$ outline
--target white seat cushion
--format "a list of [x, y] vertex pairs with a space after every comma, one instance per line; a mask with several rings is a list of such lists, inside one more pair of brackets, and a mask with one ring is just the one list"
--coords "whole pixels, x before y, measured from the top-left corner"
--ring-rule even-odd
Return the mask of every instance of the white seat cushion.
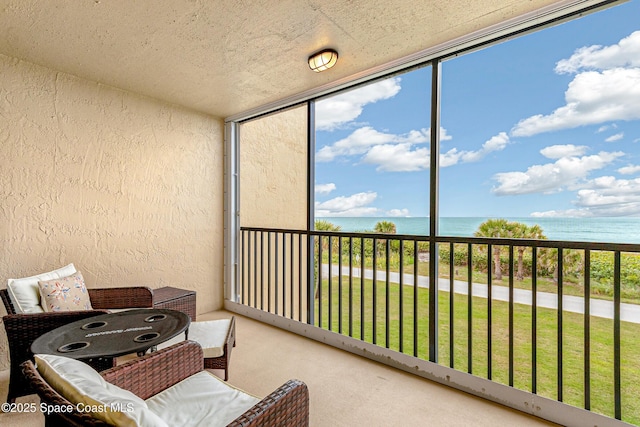
[[95, 417], [113, 425], [124, 426], [164, 427], [168, 425], [148, 409], [145, 401], [129, 391], [116, 386], [104, 380], [98, 372], [88, 365], [80, 361], [56, 355], [40, 354], [34, 356], [38, 372], [48, 384], [75, 406], [76, 411], [91, 413]]
[[148, 408], [170, 426], [193, 427], [205, 427], [226, 426], [261, 400], [241, 390], [231, 386], [207, 371], [202, 371], [190, 377], [146, 400]]
[[[224, 353], [224, 345], [231, 321], [230, 319], [215, 320], [195, 322], [191, 323], [188, 330], [188, 339], [198, 342], [203, 349], [204, 357], [207, 358], [221, 357]], [[182, 334], [174, 338], [161, 344], [156, 348], [160, 349], [165, 348], [171, 345], [175, 344], [184, 340], [184, 336]]]
[[45, 281], [53, 279], [58, 279], [69, 276], [77, 272], [72, 263], [58, 269], [26, 278], [14, 279], [9, 279], [7, 287], [8, 294], [17, 313], [40, 313], [44, 311], [40, 301], [40, 290], [38, 284], [39, 281]]

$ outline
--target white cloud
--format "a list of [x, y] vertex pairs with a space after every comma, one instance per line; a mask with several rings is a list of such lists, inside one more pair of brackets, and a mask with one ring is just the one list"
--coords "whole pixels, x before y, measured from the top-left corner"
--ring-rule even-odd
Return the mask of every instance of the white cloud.
[[610, 125], [604, 125], [598, 128], [597, 133], [601, 133], [606, 131], [610, 129], [617, 129], [617, 124], [612, 124]]
[[620, 133], [613, 135], [605, 139], [605, 142], [614, 142], [620, 140], [624, 138], [624, 133]]
[[374, 216], [378, 216], [380, 212], [378, 208], [372, 207], [362, 207], [358, 208], [355, 208], [342, 211], [335, 211], [319, 209], [316, 209], [315, 212], [318, 217], [359, 217]]
[[574, 204], [581, 208], [589, 211], [595, 216], [640, 216], [640, 178], [630, 180], [624, 179], [617, 179], [608, 175], [607, 177], [600, 177], [592, 181], [590, 187], [578, 191], [577, 198]]
[[379, 213], [379, 209], [374, 207], [368, 206], [376, 200], [377, 196], [377, 192], [362, 192], [348, 196], [340, 196], [324, 202], [317, 202], [315, 205], [315, 214], [320, 217], [345, 216], [373, 216]]
[[[601, 176], [582, 183], [581, 187], [572, 203], [577, 207], [574, 209], [541, 212], [533, 212], [530, 216], [539, 217], [608, 217], [631, 216], [640, 216], [640, 178], [630, 179], [618, 179], [612, 176]], [[637, 172], [640, 171], [640, 166], [629, 166], [621, 169], [633, 169]]]
[[640, 171], [640, 165], [628, 165], [628, 166], [620, 168], [617, 171], [621, 174], [627, 175], [639, 173]]
[[[541, 133], [619, 120], [633, 120], [640, 119], [640, 31], [636, 31], [616, 44], [608, 46], [588, 46], [577, 49], [570, 58], [559, 61], [556, 65], [555, 72], [561, 74], [576, 74], [565, 93], [566, 105], [560, 107], [548, 115], [538, 114], [522, 120], [513, 127], [512, 136], [530, 136]], [[597, 132], [601, 132], [607, 129], [604, 125]]]
[[509, 142], [509, 136], [504, 132], [499, 133], [499, 134], [492, 137], [483, 144], [480, 150], [474, 151], [461, 151], [461, 160], [466, 163], [467, 162], [475, 162], [480, 160], [488, 154], [492, 152], [498, 151], [502, 151], [506, 147]]
[[328, 194], [335, 190], [337, 186], [333, 183], [328, 183], [326, 184], [316, 184], [315, 187], [315, 193], [322, 194]]
[[[446, 141], [451, 140], [454, 138], [452, 136], [448, 135], [448, 133], [446, 129], [441, 127], [439, 133], [439, 140], [442, 141]], [[430, 134], [430, 127], [429, 129], [429, 136]]]
[[[361, 155], [364, 162], [370, 164], [379, 164], [378, 170], [383, 171], [404, 172], [421, 170], [429, 167], [429, 149], [414, 149], [413, 145], [429, 143], [431, 136], [431, 129], [412, 130], [405, 134], [400, 135], [381, 132], [369, 126], [357, 129], [350, 135], [338, 141], [332, 145], [326, 145], [316, 152], [316, 162], [330, 162], [341, 156], [348, 156]], [[452, 139], [445, 128], [440, 128], [440, 141], [447, 141]], [[386, 157], [386, 153], [399, 155], [399, 158]], [[407, 164], [403, 164], [404, 159], [408, 159]]]
[[494, 174], [494, 178], [498, 183], [497, 187], [492, 188], [492, 192], [498, 195], [512, 195], [536, 193], [550, 193], [573, 187], [578, 183], [586, 178], [591, 171], [600, 169], [611, 163], [617, 158], [625, 154], [621, 152], [601, 152], [596, 155], [579, 157], [571, 156], [559, 158], [555, 163], [531, 166], [524, 172], [509, 172]]
[[429, 168], [430, 156], [430, 152], [429, 148], [419, 148], [412, 151], [412, 144], [406, 143], [393, 145], [389, 144], [381, 145], [373, 147], [369, 151], [363, 158], [363, 163], [378, 165], [376, 171], [399, 172], [407, 172], [424, 170]]
[[[339, 156], [362, 155], [362, 161], [367, 164], [377, 165], [376, 170], [390, 172], [407, 172], [424, 170], [430, 168], [430, 149], [426, 147], [415, 148], [415, 145], [430, 142], [430, 129], [413, 130], [405, 135], [398, 135], [380, 132], [368, 126], [356, 130], [352, 134], [330, 146], [323, 147], [316, 154], [316, 161], [333, 161]], [[509, 137], [504, 131], [485, 142], [479, 150], [473, 151], [458, 151], [455, 147], [440, 156], [440, 167], [451, 166], [461, 162], [477, 162], [491, 152], [503, 150], [509, 142]], [[449, 140], [453, 138], [442, 127], [440, 131], [441, 140]]]
[[536, 217], [592, 217], [593, 213], [589, 212], [588, 210], [582, 209], [571, 209], [559, 211], [553, 210], [541, 212], [532, 212], [529, 216]]
[[570, 58], [559, 61], [556, 65], [555, 71], [560, 74], [570, 74], [575, 73], [582, 69], [607, 69], [621, 67], [640, 67], [640, 31], [636, 31], [627, 37], [620, 40], [618, 44], [607, 46], [594, 45], [577, 49]]
[[401, 89], [400, 84], [401, 80], [398, 76], [394, 78], [385, 79], [366, 86], [360, 87], [320, 101], [316, 102], [315, 111], [316, 130], [333, 130], [359, 117], [365, 105], [394, 97]]
[[640, 216], [640, 178], [630, 180], [620, 179], [610, 176], [602, 176], [585, 183], [584, 188], [578, 191], [576, 200], [572, 202], [577, 208], [559, 211], [533, 212], [530, 216], [539, 217], [609, 217], [632, 216]]
[[508, 144], [510, 140], [508, 136], [505, 132], [502, 132], [492, 137], [484, 143], [480, 149], [475, 151], [458, 151], [455, 147], [440, 155], [440, 166], [445, 167], [452, 166], [460, 162], [467, 163], [480, 161], [482, 159], [489, 153], [503, 150]]
[[377, 192], [362, 192], [348, 196], [340, 196], [324, 202], [315, 202], [315, 214], [319, 217], [348, 217], [371, 216], [398, 217], [410, 217], [409, 209], [393, 209], [386, 211], [370, 205], [376, 201], [377, 197]]
[[413, 130], [406, 134], [400, 135], [380, 132], [369, 126], [365, 126], [356, 130], [349, 136], [336, 142], [332, 145], [322, 147], [316, 154], [316, 161], [324, 162], [333, 160], [339, 156], [361, 155], [366, 153], [373, 147], [378, 145], [393, 144], [405, 144], [403, 143], [417, 144], [429, 142], [430, 134], [429, 129]]
[[536, 115], [522, 120], [515, 125], [511, 132], [515, 136], [530, 136], [541, 133], [618, 120], [631, 120], [640, 119], [640, 68], [634, 69], [625, 69], [617, 68], [600, 72], [592, 71], [578, 74], [570, 84], [565, 94], [566, 105], [559, 108], [549, 115]]
[[580, 156], [585, 154], [587, 150], [588, 146], [576, 146], [572, 144], [567, 144], [565, 145], [555, 145], [543, 148], [540, 152], [545, 157], [552, 159], [558, 159], [563, 157], [574, 156]]
[[440, 159], [439, 163], [441, 168], [452, 166], [456, 164], [460, 161], [463, 152], [458, 151], [455, 147], [445, 152], [440, 154]]
[[409, 210], [407, 209], [393, 209], [389, 211], [388, 210], [386, 216], [391, 217], [406, 217], [410, 216], [409, 214]]

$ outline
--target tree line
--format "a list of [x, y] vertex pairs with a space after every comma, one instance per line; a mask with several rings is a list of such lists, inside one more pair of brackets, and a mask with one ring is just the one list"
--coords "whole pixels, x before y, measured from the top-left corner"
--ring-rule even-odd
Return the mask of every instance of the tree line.
[[[516, 252], [515, 277], [520, 281], [531, 276], [534, 268], [539, 277], [549, 277], [556, 283], [559, 275], [558, 266], [558, 248], [538, 248], [535, 267], [530, 246], [513, 246]], [[488, 219], [479, 225], [473, 234], [475, 237], [544, 240], [548, 239], [541, 226], [521, 223], [504, 219]], [[471, 268], [475, 271], [486, 273], [491, 268], [492, 277], [500, 281], [509, 267], [508, 246], [492, 245], [492, 254], [487, 254], [487, 245], [473, 245], [472, 262]], [[375, 251], [380, 263], [388, 262], [393, 267], [399, 267], [400, 242], [396, 239], [388, 239], [389, 257], [385, 259], [387, 243], [386, 239], [377, 239], [375, 249], [372, 239], [353, 239], [351, 246], [343, 244], [343, 256], [348, 256], [350, 252], [358, 256], [363, 252], [362, 244], [364, 244], [364, 256], [370, 262]], [[613, 253], [594, 251], [591, 254], [591, 278], [600, 293], [613, 296]], [[640, 296], [640, 255], [630, 254], [623, 254], [621, 273], [623, 289], [630, 297]], [[584, 251], [571, 249], [562, 249], [563, 280], [578, 282], [584, 275]], [[409, 243], [402, 246], [406, 264], [413, 264], [420, 253], [428, 254], [429, 250], [428, 242], [419, 242], [417, 246], [418, 254], [414, 254], [414, 246]], [[455, 266], [467, 267], [468, 259], [468, 244], [454, 244], [453, 262]], [[396, 225], [390, 221], [381, 221], [376, 223], [373, 230], [365, 230], [361, 233], [396, 234]], [[325, 220], [317, 220], [314, 228], [319, 231], [341, 231], [341, 227]], [[438, 257], [441, 263], [448, 264], [451, 258], [450, 245], [439, 245]], [[333, 238], [332, 251], [334, 256], [338, 256], [338, 238]], [[324, 250], [328, 249], [329, 240], [326, 236], [320, 240]]]

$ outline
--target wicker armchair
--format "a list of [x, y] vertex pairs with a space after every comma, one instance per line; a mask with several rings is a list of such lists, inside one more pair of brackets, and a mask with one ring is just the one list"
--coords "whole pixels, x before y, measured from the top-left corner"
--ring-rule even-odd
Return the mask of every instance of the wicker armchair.
[[[30, 347], [34, 340], [43, 334], [65, 324], [78, 320], [106, 313], [109, 308], [140, 308], [153, 306], [153, 294], [151, 289], [147, 287], [126, 287], [118, 288], [88, 289], [93, 310], [85, 311], [36, 313], [30, 314], [17, 314], [6, 289], [0, 290], [0, 296], [8, 314], [2, 318], [7, 337], [10, 357], [10, 380], [7, 401], [12, 403], [18, 397], [33, 393], [22, 374], [20, 366], [21, 363], [32, 358]], [[87, 362], [97, 370], [102, 370], [112, 367], [115, 362], [111, 359], [98, 359]]]
[[[100, 373], [105, 380], [117, 386], [130, 391], [139, 397], [146, 400], [155, 395], [204, 369], [202, 348], [195, 341], [184, 341], [172, 346], [130, 361]], [[301, 427], [309, 425], [309, 397], [307, 385], [298, 380], [289, 380], [234, 420], [229, 426], [245, 426]], [[44, 380], [31, 361], [22, 363], [23, 373], [44, 404], [60, 407], [73, 407], [72, 403], [57, 392]], [[72, 411], [67, 413], [53, 413], [45, 414], [47, 426], [107, 426], [105, 422], [95, 418], [89, 413]], [[176, 406], [175, 411], [181, 411]]]

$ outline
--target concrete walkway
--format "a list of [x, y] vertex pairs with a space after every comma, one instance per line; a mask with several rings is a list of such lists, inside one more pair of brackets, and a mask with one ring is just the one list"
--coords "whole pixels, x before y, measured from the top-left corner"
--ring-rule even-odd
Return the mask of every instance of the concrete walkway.
[[[590, 311], [592, 316], [613, 319], [614, 305], [612, 301], [590, 298]], [[575, 296], [563, 295], [562, 301], [563, 305], [563, 311], [584, 314], [584, 298]], [[640, 305], [621, 303], [621, 320], [633, 323], [640, 323]], [[537, 307], [553, 309], [558, 309], [558, 299], [557, 294], [545, 292], [537, 292]], [[514, 303], [531, 305], [533, 292], [529, 290], [519, 289], [514, 289]], [[509, 287], [492, 285], [492, 300], [503, 301], [509, 301]], [[472, 283], [472, 295], [476, 297], [488, 298], [488, 286], [484, 284]], [[454, 280], [454, 293], [468, 295], [468, 283], [464, 281]], [[450, 288], [450, 280], [445, 278], [440, 278], [438, 282], [439, 290], [448, 292]], [[429, 276], [418, 276], [418, 287], [429, 288]], [[400, 273], [389, 272], [389, 283], [400, 283]], [[414, 275], [404, 274], [403, 283], [411, 287], [414, 283]], [[377, 281], [386, 281], [386, 271], [376, 271]], [[373, 271], [366, 269], [364, 273], [365, 279], [373, 280]], [[353, 277], [361, 277], [361, 268], [352, 268]], [[323, 264], [323, 278], [326, 278], [329, 270], [328, 265]], [[332, 275], [338, 275], [340, 267], [333, 265], [332, 270]], [[342, 275], [349, 276], [349, 267], [342, 267]]]

